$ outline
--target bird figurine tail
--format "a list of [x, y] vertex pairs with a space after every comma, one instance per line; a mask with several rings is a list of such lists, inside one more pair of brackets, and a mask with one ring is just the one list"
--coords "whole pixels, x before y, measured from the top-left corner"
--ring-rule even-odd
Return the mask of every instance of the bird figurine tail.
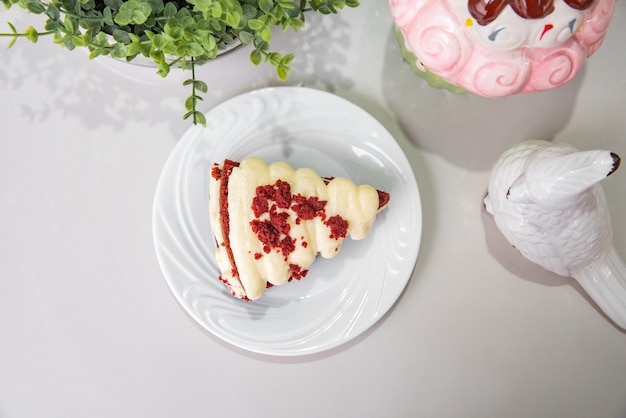
[[577, 269], [572, 275], [595, 302], [609, 318], [622, 328], [626, 330], [626, 264], [612, 245], [608, 252], [596, 262], [583, 268]]

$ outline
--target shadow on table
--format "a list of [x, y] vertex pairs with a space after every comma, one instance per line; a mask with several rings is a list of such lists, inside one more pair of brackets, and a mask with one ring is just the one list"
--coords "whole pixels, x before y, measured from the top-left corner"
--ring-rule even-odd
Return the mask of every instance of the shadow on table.
[[400, 48], [395, 39], [395, 32], [391, 30], [388, 39], [382, 79], [384, 93], [389, 106], [396, 114], [403, 128], [411, 140], [422, 149], [441, 155], [455, 165], [474, 170], [487, 169], [503, 151], [519, 141], [529, 139], [541, 139], [550, 140], [569, 123], [583, 78], [583, 70], [568, 84], [560, 88], [543, 92], [522, 94], [496, 99], [485, 98], [471, 93], [454, 94], [446, 90], [431, 87], [425, 80], [413, 73], [406, 62], [402, 61]]
[[[177, 138], [191, 125], [191, 121], [181, 119], [186, 112], [184, 102], [191, 93], [190, 87], [182, 85], [183, 81], [191, 76], [189, 71], [173, 69], [165, 79], [157, 75], [156, 68], [132, 64], [106, 57], [89, 60], [87, 52], [82, 50], [67, 51], [43, 36], [36, 45], [23, 41], [18, 42], [11, 49], [0, 52], [0, 88], [34, 92], [31, 97], [22, 97], [12, 106], [18, 106], [25, 119], [32, 123], [52, 117], [66, 119], [77, 118], [87, 126], [95, 128], [105, 126], [120, 132], [129, 122], [153, 125], [166, 125]], [[305, 29], [296, 33], [275, 31], [272, 41], [272, 50], [285, 54], [294, 51], [296, 55], [287, 83], [280, 82], [272, 65], [264, 63], [256, 67], [249, 60], [251, 46], [243, 46], [217, 58], [218, 66], [212, 61], [196, 69], [197, 77], [208, 84], [209, 90], [199, 104], [199, 111], [207, 112], [216, 105], [234, 96], [258, 88], [288, 84], [304, 84], [330, 91], [351, 86], [349, 79], [341, 73], [350, 47], [349, 24], [340, 14], [331, 16], [310, 16]]]
[[484, 227], [486, 244], [489, 252], [499, 264], [512, 274], [524, 280], [548, 287], [561, 286], [571, 286], [601, 315], [621, 332], [626, 334], [626, 331], [615, 325], [586, 292], [575, 279], [561, 276], [544, 269], [538, 265], [533, 263], [524, 257], [506, 240], [497, 227], [491, 215], [487, 211], [483, 209], [481, 214], [482, 222]]
[[185, 91], [182, 86], [183, 74], [173, 76], [169, 79], [163, 79], [155, 73], [155, 69], [135, 66], [104, 57], [93, 60], [89, 60], [86, 52], [78, 50], [70, 52], [55, 44], [44, 45], [49, 39], [41, 39], [36, 46], [25, 42], [17, 44], [10, 50], [1, 52], [3, 64], [0, 70], [0, 86], [3, 90], [12, 89], [20, 92], [21, 96], [12, 105], [19, 109], [25, 120], [31, 123], [47, 120], [52, 117], [69, 121], [79, 120], [86, 126], [94, 129], [105, 126], [119, 131], [130, 122], [153, 124], [182, 119], [184, 112]]

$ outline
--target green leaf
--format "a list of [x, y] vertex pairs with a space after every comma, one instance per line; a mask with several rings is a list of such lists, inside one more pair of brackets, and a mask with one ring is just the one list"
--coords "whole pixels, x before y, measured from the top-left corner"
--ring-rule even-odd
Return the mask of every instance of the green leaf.
[[98, 48], [91, 51], [89, 57], [90, 60], [94, 59], [101, 55], [102, 51], [102, 49]]
[[27, 10], [32, 13], [36, 14], [40, 14], [44, 12], [45, 12], [46, 9], [44, 5], [38, 1], [31, 1], [27, 3]]
[[131, 25], [140, 25], [146, 22], [152, 11], [151, 5], [146, 2], [141, 2], [137, 0], [129, 0], [123, 3], [122, 3], [117, 14], [114, 19], [114, 22], [122, 26]]
[[123, 30], [119, 29], [115, 29], [112, 35], [115, 41], [126, 44], [130, 42], [130, 34], [127, 32]]
[[261, 52], [257, 49], [253, 49], [250, 55], [250, 60], [254, 65], [258, 65], [260, 64], [262, 60], [262, 56]]
[[17, 34], [17, 31], [15, 27], [11, 22], [7, 22], [8, 26], [10, 27], [11, 31], [13, 34]]
[[207, 93], [208, 91], [208, 85], [204, 82], [200, 80], [194, 80], [194, 85], [195, 89], [203, 93]]
[[250, 4], [246, 3], [242, 5], [242, 18], [246, 20], [246, 21], [257, 17], [257, 13], [258, 9]]
[[240, 31], [238, 37], [240, 41], [244, 44], [248, 44], [252, 43], [254, 39], [254, 35], [249, 32], [245, 31]]
[[44, 27], [45, 31], [52, 32], [50, 33], [55, 32], [62, 31], [64, 26], [60, 20], [54, 20], [48, 19], [45, 24]]
[[272, 52], [267, 56], [266, 60], [268, 60], [272, 65], [277, 66], [279, 65], [282, 59], [282, 55], [280, 53], [276, 52]]
[[107, 7], [104, 8], [103, 13], [103, 21], [106, 25], [113, 26], [114, 26], [114, 20], [113, 22], [112, 12], [111, 8], [107, 6]]
[[191, 13], [189, 9], [185, 7], [179, 9], [176, 14], [176, 18], [182, 19], [186, 17], [191, 16]]
[[198, 101], [202, 101], [204, 99], [203, 98], [197, 95], [192, 95], [187, 98], [185, 102], [185, 106], [186, 110], [191, 111], [195, 111], [196, 107]]
[[112, 10], [117, 10], [121, 7], [123, 0], [103, 0], [106, 7], [110, 8]]
[[297, 29], [302, 29], [305, 25], [305, 21], [299, 18], [294, 18], [290, 20], [290, 27], [295, 31], [299, 30]]
[[57, 6], [53, 4], [49, 4], [46, 13], [49, 18], [54, 20], [58, 20], [60, 17], [60, 11], [58, 7]]
[[73, 34], [75, 29], [73, 24], [72, 19], [67, 16], [66, 16], [64, 21], [64, 25], [67, 32], [67, 33], [72, 34]]
[[259, 34], [260, 36], [264, 41], [269, 43], [271, 39], [272, 33], [270, 28], [266, 26], [259, 30]]
[[[141, 51], [140, 43], [138, 39], [138, 37], [136, 40], [131, 38], [131, 42], [128, 46], [128, 49], [127, 56], [133, 55], [132, 56], [138, 55]], [[130, 35], [134, 36], [133, 34]]]
[[107, 33], [102, 32], [98, 32], [92, 41], [94, 43], [102, 47], [107, 46], [108, 44], [109, 39], [106, 34]]
[[206, 118], [204, 114], [200, 112], [197, 111], [193, 113], [195, 114], [194, 120], [194, 124], [199, 124], [203, 126], [204, 127], [206, 127]]
[[258, 5], [261, 10], [266, 13], [271, 13], [274, 7], [274, 2], [271, 0], [258, 0]]
[[158, 69], [157, 74], [161, 76], [161, 77], [165, 77], [169, 74], [171, 66], [164, 61], [162, 61], [158, 63]]
[[163, 0], [145, 0], [150, 6], [153, 14], [160, 14], [164, 9], [164, 4]]
[[140, 52], [143, 56], [147, 57], [151, 57], [152, 46], [150, 42], [141, 42], [139, 46]]
[[77, 5], [77, 4], [76, 0], [60, 0], [61, 4], [61, 9], [64, 10], [75, 10]]
[[189, 42], [178, 46], [176, 50], [176, 55], [182, 57], [186, 56], [191, 57], [201, 56], [205, 52], [201, 45], [195, 42]]
[[142, 24], [147, 21], [148, 17], [151, 13], [152, 11], [151, 6], [147, 3], [141, 3], [140, 7], [134, 10], [132, 16], [132, 23], [135, 24]]
[[193, 113], [193, 112], [195, 108], [195, 101], [193, 96], [189, 96], [185, 101], [185, 109], [191, 113]]
[[72, 43], [74, 46], [81, 47], [85, 46], [84, 38], [81, 36], [79, 36], [75, 35], [77, 36], [72, 36]]
[[153, 47], [160, 50], [163, 50], [168, 42], [166, 38], [166, 34], [155, 34], [151, 39]]
[[205, 37], [204, 35], [201, 39], [200, 38], [202, 46], [206, 52], [211, 53], [215, 53], [216, 56], [218, 51], [218, 46], [214, 38], [211, 34], [207, 33]]
[[277, 74], [280, 80], [284, 81], [288, 78], [288, 74], [290, 69], [287, 67], [282, 66], [278, 66], [277, 69]]
[[230, 11], [226, 13], [226, 14], [223, 18], [227, 25], [231, 27], [241, 27], [240, 23], [242, 20], [242, 16], [240, 12], [236, 11]]
[[264, 22], [258, 19], [251, 19], [247, 21], [249, 28], [253, 30], [253, 31], [257, 31], [261, 29], [265, 26]]
[[177, 11], [177, 7], [174, 3], [170, 2], [168, 2], [164, 7], [163, 13], [164, 17], [169, 18], [174, 17]]
[[185, 120], [193, 116], [193, 121], [194, 125], [199, 124], [203, 126], [204, 127], [206, 127], [206, 118], [204, 114], [198, 111], [191, 111], [187, 113], [183, 116], [184, 121]]
[[130, 23], [133, 19], [133, 15], [132, 11], [128, 10], [119, 10], [113, 19], [114, 22], [121, 26], [126, 26], [130, 24]]
[[112, 53], [111, 51], [111, 56], [117, 58], [123, 58], [127, 55], [128, 47], [125, 45], [120, 43], [116, 43], [113, 48]]
[[178, 20], [174, 18], [170, 19], [169, 19], [164, 28], [164, 33], [165, 33], [171, 37], [172, 39], [177, 40], [182, 39], [183, 35], [183, 29], [180, 25]]
[[68, 38], [67, 37], [63, 45], [65, 48], [71, 51], [75, 49], [76, 46], [74, 44], [71, 37]]
[[289, 53], [281, 59], [280, 64], [286, 66], [287, 66], [294, 60], [295, 56], [295, 54], [293, 53]]
[[219, 18], [222, 14], [222, 8], [220, 4], [221, 3], [215, 2], [210, 4], [213, 6], [208, 9], [209, 13], [210, 11], [210, 16], [214, 17], [215, 18]]
[[33, 43], [36, 43], [40, 34], [37, 31], [33, 26], [29, 26], [25, 31], [24, 34], [28, 40], [29, 40]]
[[10, 41], [7, 46], [7, 49], [11, 48], [15, 43], [17, 40], [17, 36], [15, 37], [13, 37]]

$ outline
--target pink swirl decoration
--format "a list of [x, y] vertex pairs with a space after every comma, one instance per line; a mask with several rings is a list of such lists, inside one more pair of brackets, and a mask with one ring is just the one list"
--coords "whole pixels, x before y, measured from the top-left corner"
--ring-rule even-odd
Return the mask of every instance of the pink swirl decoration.
[[[409, 47], [415, 52], [424, 66], [443, 77], [452, 77], [460, 71], [472, 53], [472, 42], [462, 33], [453, 29], [457, 25], [461, 24], [456, 16], [449, 14], [443, 3], [439, 1], [429, 1], [420, 11], [417, 17], [410, 25], [404, 27], [410, 29], [405, 34]], [[437, 18], [445, 14], [449, 17], [444, 20]]]
[[419, 33], [419, 37], [417, 40], [413, 37], [409, 38], [409, 43], [419, 45], [418, 50], [418, 55], [424, 65], [432, 71], [439, 74], [444, 77], [451, 75], [458, 71], [464, 60], [462, 54], [464, 50], [460, 44], [458, 38], [450, 37], [448, 32], [440, 27], [429, 27]]
[[481, 65], [474, 71], [474, 75], [467, 85], [471, 85], [472, 91], [486, 97], [502, 97], [522, 90], [527, 83], [529, 78], [529, 66], [527, 60], [521, 56], [517, 56], [512, 59], [503, 59], [492, 61], [487, 60], [480, 63]]
[[600, 46], [605, 36], [615, 9], [616, 0], [600, 0], [595, 3], [589, 11], [586, 21], [576, 34], [575, 37], [581, 45], [586, 47], [587, 52], [587, 56], [591, 56]]
[[578, 72], [583, 65], [587, 57], [586, 52], [580, 44], [571, 39], [565, 44], [555, 48], [545, 49], [536, 49], [531, 51], [531, 59], [533, 63], [533, 75], [528, 86], [526, 86], [525, 91], [539, 91], [551, 89], [565, 84], [570, 81]]
[[575, 35], [564, 43], [550, 48], [532, 48], [525, 46], [513, 51], [498, 51], [488, 49], [474, 42], [467, 33], [464, 23], [445, 0], [389, 0], [395, 22], [404, 35], [407, 47], [416, 54], [422, 64], [430, 71], [449, 82], [477, 94], [487, 97], [501, 97], [523, 92], [543, 91], [564, 85], [577, 74], [585, 62], [600, 46], [605, 36], [613, 14], [616, 0], [597, 0], [590, 9], [585, 21]]

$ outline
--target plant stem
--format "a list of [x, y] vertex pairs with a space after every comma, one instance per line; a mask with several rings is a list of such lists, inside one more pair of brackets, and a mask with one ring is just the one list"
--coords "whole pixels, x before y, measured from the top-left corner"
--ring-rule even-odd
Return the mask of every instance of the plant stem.
[[[195, 72], [195, 61], [193, 57], [191, 57], [191, 68], [192, 80], [195, 80], [192, 84], [192, 96], [196, 97], [196, 90], [195, 79], [196, 81]], [[196, 103], [195, 99], [194, 98], [193, 105], [193, 124], [195, 125], [197, 124]]]
[[[25, 37], [29, 35], [25, 33], [0, 33], [0, 37]], [[39, 36], [50, 35], [56, 33], [55, 31], [47, 31], [45, 32], [40, 32], [36, 34]]]

